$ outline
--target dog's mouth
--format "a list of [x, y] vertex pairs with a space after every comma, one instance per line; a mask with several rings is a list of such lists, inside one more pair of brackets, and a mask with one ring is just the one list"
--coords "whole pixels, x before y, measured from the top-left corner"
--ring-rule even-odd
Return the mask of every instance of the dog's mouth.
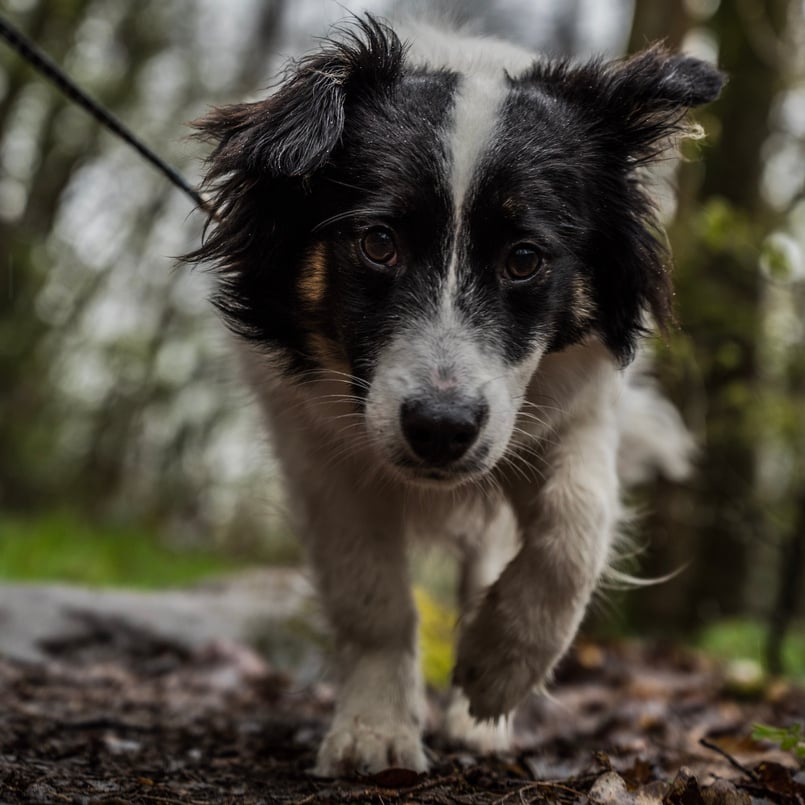
[[392, 462], [396, 471], [404, 476], [404, 478], [416, 484], [431, 487], [446, 488], [478, 480], [489, 471], [483, 460], [488, 450], [481, 450], [479, 455], [464, 460], [441, 466], [433, 466], [404, 455], [396, 456]]

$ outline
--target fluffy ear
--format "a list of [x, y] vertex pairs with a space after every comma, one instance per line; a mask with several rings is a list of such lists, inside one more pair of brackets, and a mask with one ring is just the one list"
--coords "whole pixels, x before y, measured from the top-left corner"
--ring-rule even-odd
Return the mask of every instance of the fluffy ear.
[[689, 109], [715, 100], [726, 82], [726, 76], [712, 65], [692, 57], [670, 53], [661, 45], [656, 45], [622, 62], [608, 65], [602, 71], [600, 103], [597, 107], [607, 128], [626, 151], [630, 158], [639, 162], [651, 160], [678, 137], [687, 133], [686, 114]]
[[695, 58], [670, 53], [661, 45], [656, 45], [624, 61], [605, 63], [594, 61], [575, 66], [567, 62], [538, 63], [521, 79], [540, 92], [569, 104], [585, 136], [578, 155], [596, 181], [595, 230], [586, 259], [592, 271], [599, 312], [596, 329], [622, 366], [631, 361], [648, 312], [662, 329], [673, 320], [671, 284], [669, 274], [670, 260], [652, 200], [637, 169], [653, 161], [678, 139], [692, 131], [686, 118], [689, 109], [716, 99], [727, 78], [713, 66]]
[[291, 64], [287, 69], [285, 79], [275, 93], [263, 101], [214, 109], [208, 116], [192, 124], [200, 133], [200, 137], [218, 143], [210, 159], [207, 183], [236, 171], [272, 177], [304, 177], [323, 167], [342, 135], [347, 95], [360, 85], [361, 89], [388, 86], [401, 72], [404, 49], [396, 33], [368, 14], [342, 29], [339, 36], [327, 39], [322, 50]]
[[[369, 94], [387, 89], [402, 72], [404, 49], [396, 33], [369, 15], [355, 20], [324, 42], [322, 50], [290, 65], [277, 91], [263, 101], [220, 108], [194, 124], [200, 137], [217, 145], [208, 160], [203, 187], [207, 192], [211, 209], [201, 246], [183, 259], [218, 269], [218, 290], [212, 299], [234, 331], [248, 338], [260, 338], [266, 330], [290, 329], [286, 287], [293, 281], [282, 270], [265, 271], [268, 264], [282, 265], [281, 255], [290, 234], [301, 222], [308, 178], [324, 167], [341, 138], [351, 94]], [[258, 310], [253, 306], [254, 299], [262, 300]]]
[[726, 82], [726, 76], [711, 64], [683, 54], [670, 54], [660, 43], [633, 56], [615, 67], [619, 82], [627, 92], [633, 104], [660, 107], [664, 106], [692, 108], [715, 100]]
[[689, 109], [717, 99], [727, 77], [715, 67], [696, 58], [670, 52], [661, 44], [656, 44], [626, 60], [607, 63], [594, 60], [582, 65], [575, 65], [565, 61], [553, 62], [538, 62], [517, 82], [531, 84], [547, 94], [562, 98], [577, 107], [581, 114], [616, 153], [628, 155], [631, 164], [648, 160], [668, 144], [668, 139], [686, 132], [685, 117]]

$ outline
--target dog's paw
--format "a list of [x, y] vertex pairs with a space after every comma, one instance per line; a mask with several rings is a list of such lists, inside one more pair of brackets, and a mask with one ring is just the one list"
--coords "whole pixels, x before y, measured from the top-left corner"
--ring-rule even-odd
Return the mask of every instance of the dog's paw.
[[[458, 644], [456, 664], [453, 675], [453, 683], [463, 691], [469, 702], [469, 714], [479, 720], [493, 720], [509, 714], [528, 694], [534, 686], [542, 682], [548, 666], [537, 647], [521, 637], [510, 613], [499, 613], [493, 597], [487, 599], [475, 618], [463, 631]], [[507, 628], [501, 628], [501, 624], [507, 624]]]
[[507, 715], [521, 702], [538, 682], [539, 678], [525, 657], [518, 657], [514, 652], [488, 651], [468, 643], [460, 651], [453, 678], [454, 683], [462, 689], [469, 701], [469, 712], [477, 720], [494, 720]]
[[335, 777], [358, 773], [375, 773], [388, 768], [405, 768], [420, 772], [427, 771], [427, 761], [424, 753], [418, 728], [392, 721], [371, 723], [356, 717], [349, 723], [334, 723], [320, 747], [314, 774], [323, 777]]
[[451, 698], [445, 713], [444, 730], [445, 735], [450, 742], [458, 743], [479, 754], [493, 754], [508, 751], [511, 747], [511, 731], [508, 719], [502, 718], [492, 721], [477, 721], [470, 713], [468, 699], [460, 689], [454, 688], [451, 693]]

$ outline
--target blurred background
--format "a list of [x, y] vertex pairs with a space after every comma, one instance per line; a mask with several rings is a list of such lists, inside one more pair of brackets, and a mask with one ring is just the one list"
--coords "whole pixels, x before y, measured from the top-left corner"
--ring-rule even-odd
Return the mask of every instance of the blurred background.
[[[177, 263], [175, 257], [197, 245], [203, 221], [188, 199], [0, 44], [0, 580], [60, 579], [92, 584], [155, 587], [181, 584], [257, 564], [296, 563], [302, 558], [285, 524], [280, 478], [228, 347], [228, 338], [206, 300], [210, 278]], [[621, 56], [657, 39], [721, 65], [732, 77], [721, 100], [696, 114], [708, 137], [662, 167], [661, 204], [675, 255], [679, 330], [656, 346], [657, 373], [702, 446], [695, 477], [682, 486], [660, 481], [637, 494], [640, 574], [656, 577], [683, 568], [670, 582], [629, 593], [592, 614], [588, 630], [676, 637], [722, 653], [754, 656], [776, 671], [805, 675], [805, 145], [805, 5], [802, 0], [503, 0], [443, 4], [475, 27], [554, 54]], [[5, 0], [0, 10], [195, 184], [205, 150], [187, 138], [186, 125], [211, 105], [259, 97], [287, 56], [301, 53], [348, 9], [390, 13], [408, 3], [313, 0]], [[425, 574], [438, 602], [451, 579], [439, 562]]]

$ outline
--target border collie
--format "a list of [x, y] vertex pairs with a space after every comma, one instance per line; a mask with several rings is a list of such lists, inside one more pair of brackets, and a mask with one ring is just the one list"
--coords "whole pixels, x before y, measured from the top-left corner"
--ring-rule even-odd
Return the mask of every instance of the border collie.
[[504, 719], [529, 691], [544, 683], [576, 633], [598, 582], [611, 566], [622, 514], [621, 487], [647, 466], [683, 475], [691, 441], [672, 406], [631, 365], [650, 321], [661, 330], [673, 322], [669, 261], [643, 170], [691, 131], [686, 110], [716, 99], [725, 79], [713, 66], [654, 46], [624, 61], [549, 61], [506, 43], [413, 23], [393, 29], [368, 14], [337, 30], [317, 51], [290, 65], [276, 90], [264, 100], [216, 109], [196, 125], [215, 144], [205, 181], [215, 212], [201, 247], [189, 258], [217, 267], [216, 305], [237, 335], [287, 479], [296, 527], [305, 543], [335, 639], [339, 685], [333, 722], [319, 750], [316, 772], [325, 776], [397, 766], [426, 770], [422, 741], [423, 694], [405, 546], [415, 536], [452, 535], [460, 549], [462, 612], [446, 731], [483, 751], [505, 747]]

